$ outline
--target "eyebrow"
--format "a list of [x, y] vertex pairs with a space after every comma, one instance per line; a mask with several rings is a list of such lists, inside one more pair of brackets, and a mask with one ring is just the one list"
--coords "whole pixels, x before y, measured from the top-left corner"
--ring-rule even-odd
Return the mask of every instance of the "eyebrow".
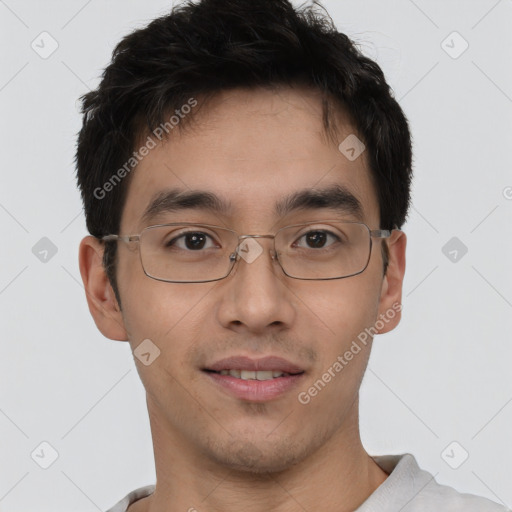
[[275, 207], [275, 214], [279, 216], [284, 216], [294, 211], [320, 209], [331, 209], [346, 215], [351, 215], [360, 220], [364, 219], [362, 203], [344, 186], [337, 184], [321, 189], [309, 189], [298, 191], [278, 202]]
[[217, 213], [227, 215], [232, 211], [232, 205], [211, 192], [198, 190], [192, 190], [188, 191], [180, 189], [171, 189], [162, 191], [154, 195], [144, 212], [142, 216], [142, 222], [146, 223], [150, 222], [159, 215], [166, 213], [172, 213], [183, 210], [190, 209], [199, 209], [208, 210]]
[[[364, 220], [362, 204], [347, 188], [338, 184], [320, 189], [306, 189], [295, 192], [278, 201], [274, 207], [274, 214], [281, 217], [296, 211], [320, 209], [330, 209], [346, 215], [352, 215], [358, 220]], [[167, 213], [173, 213], [184, 210], [201, 209], [224, 215], [230, 215], [234, 209], [232, 203], [208, 191], [196, 190], [170, 189], [155, 194], [149, 203], [142, 216], [142, 223], [149, 223], [159, 215]]]

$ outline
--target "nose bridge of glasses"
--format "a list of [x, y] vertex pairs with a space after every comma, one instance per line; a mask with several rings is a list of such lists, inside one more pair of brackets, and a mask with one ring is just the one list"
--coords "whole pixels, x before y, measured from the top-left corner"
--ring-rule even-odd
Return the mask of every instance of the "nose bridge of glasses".
[[[247, 234], [245, 235], [238, 235], [238, 241], [236, 250], [231, 256], [232, 258], [238, 255], [249, 263], [253, 261], [264, 251], [263, 247], [256, 240], [251, 244], [250, 239], [263, 239], [263, 238], [275, 240], [276, 235], [268, 234]], [[274, 246], [271, 247], [270, 252], [273, 261], [276, 255], [275, 253]]]
[[238, 238], [239, 240], [243, 240], [249, 238], [265, 238], [274, 239], [275, 237], [275, 235], [270, 234], [260, 235], [262, 234], [258, 234], [250, 235], [252, 234], [249, 234], [245, 235], [239, 235]]

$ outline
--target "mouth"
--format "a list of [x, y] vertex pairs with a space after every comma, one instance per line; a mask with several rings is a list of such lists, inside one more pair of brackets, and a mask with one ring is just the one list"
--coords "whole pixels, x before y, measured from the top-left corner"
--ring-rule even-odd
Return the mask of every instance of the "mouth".
[[224, 376], [230, 376], [238, 379], [245, 380], [252, 380], [265, 381], [283, 377], [287, 377], [291, 376], [300, 375], [305, 372], [289, 373], [278, 370], [264, 370], [256, 371], [252, 370], [234, 369], [226, 369], [219, 371], [205, 369], [204, 371]]
[[259, 359], [253, 359], [243, 356], [237, 356], [224, 359], [202, 369], [215, 385], [219, 389], [232, 397], [253, 402], [263, 402], [275, 399], [282, 396], [296, 387], [303, 378], [305, 370], [287, 360], [274, 356], [270, 356]]

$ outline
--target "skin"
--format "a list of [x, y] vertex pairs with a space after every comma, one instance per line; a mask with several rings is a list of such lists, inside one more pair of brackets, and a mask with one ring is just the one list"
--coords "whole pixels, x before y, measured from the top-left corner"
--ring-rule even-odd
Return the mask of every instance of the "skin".
[[[148, 337], [162, 352], [149, 367], [134, 358], [141, 379], [145, 387], [154, 448], [157, 482], [155, 493], [131, 506], [129, 512], [212, 511], [281, 512], [326, 509], [353, 512], [388, 476], [369, 456], [361, 443], [358, 425], [359, 390], [372, 345], [370, 341], [307, 406], [298, 402], [297, 393], [308, 389], [342, 355], [363, 330], [401, 301], [405, 262], [406, 235], [395, 230], [388, 242], [390, 258], [387, 273], [384, 277], [380, 240], [374, 239], [370, 262], [364, 273], [345, 279], [326, 281], [306, 281], [287, 278], [270, 256], [271, 240], [259, 239], [265, 252], [250, 264], [241, 259], [227, 279], [210, 283], [182, 284], [159, 282], [144, 275], [136, 244], [120, 243], [117, 273], [122, 306], [121, 312], [101, 263], [103, 247], [92, 237], [83, 238], [80, 248], [80, 269], [91, 313], [101, 333], [112, 340], [129, 341], [133, 350]], [[192, 124], [152, 150], [133, 173], [122, 218], [121, 234], [140, 233], [142, 213], [153, 193], [173, 186], [211, 191], [233, 203], [234, 210], [229, 217], [191, 209], [177, 214], [177, 220], [225, 225], [245, 234], [267, 234], [291, 223], [329, 218], [330, 210], [305, 210], [281, 219], [273, 216], [274, 202], [294, 191], [337, 183], [346, 186], [363, 203], [365, 223], [372, 229], [379, 229], [378, 203], [364, 154], [351, 163], [325, 135], [322, 124], [320, 96], [313, 91], [283, 88], [276, 93], [265, 90], [233, 90], [221, 93], [197, 113]], [[234, 354], [258, 358], [272, 353], [304, 367], [305, 375], [300, 387], [262, 404], [237, 399], [217, 389], [201, 370], [206, 364]], [[341, 112], [337, 124], [338, 143], [354, 131]], [[401, 319], [398, 312], [378, 333], [391, 331]]]

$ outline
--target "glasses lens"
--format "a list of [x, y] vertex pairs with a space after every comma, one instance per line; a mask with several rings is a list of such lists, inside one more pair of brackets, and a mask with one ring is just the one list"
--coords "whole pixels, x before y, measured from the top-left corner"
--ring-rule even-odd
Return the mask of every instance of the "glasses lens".
[[[140, 241], [140, 246], [142, 265], [146, 274], [155, 279], [174, 282], [201, 282], [220, 280], [228, 275], [234, 263], [229, 257], [236, 251], [238, 237], [235, 232], [216, 226], [184, 223], [170, 225], [152, 226], [143, 230]], [[369, 228], [364, 224], [353, 222], [324, 221], [285, 227], [277, 232], [275, 240], [277, 256], [286, 275], [293, 278], [317, 280], [342, 278], [361, 273], [366, 267], [370, 258], [371, 240]]]
[[226, 276], [230, 271], [232, 264], [229, 257], [236, 245], [238, 239], [235, 233], [219, 227], [203, 225], [183, 224], [161, 226], [153, 226], [143, 230], [140, 243], [142, 265], [146, 274], [156, 279], [177, 282], [197, 282], [217, 280]]
[[365, 224], [350, 222], [335, 222], [326, 221], [318, 223], [308, 223], [308, 225], [292, 226], [281, 229], [276, 236], [276, 251], [284, 271], [288, 276], [303, 279], [332, 279], [346, 277], [360, 273], [366, 268], [370, 255], [371, 239], [369, 230]]

